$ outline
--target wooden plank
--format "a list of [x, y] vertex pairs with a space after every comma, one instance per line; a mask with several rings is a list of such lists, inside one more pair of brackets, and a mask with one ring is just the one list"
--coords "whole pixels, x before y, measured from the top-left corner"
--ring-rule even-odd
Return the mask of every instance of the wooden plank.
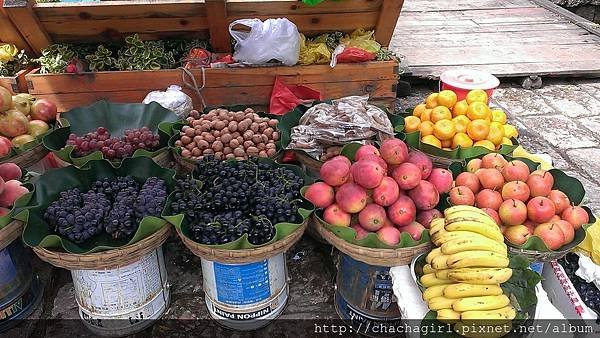
[[12, 95], [19, 92], [19, 90], [17, 82], [17, 77], [0, 77], [0, 87], [2, 87], [8, 90], [11, 94]]
[[209, 27], [211, 48], [212, 47], [215, 52], [224, 53], [231, 53], [232, 50], [231, 37], [229, 33], [229, 26], [227, 20], [227, 15], [226, 0], [206, 0], [206, 4], [207, 18]]
[[23, 37], [19, 31], [10, 20], [5, 11], [3, 7], [3, 0], [0, 0], [0, 42], [10, 43], [16, 45], [18, 48], [23, 49], [29, 54], [31, 54], [32, 50], [28, 43]]
[[188, 17], [186, 18], [154, 18], [132, 19], [123, 20], [121, 19], [96, 20], [92, 21], [54, 22], [46, 22], [44, 26], [50, 34], [57, 35], [78, 35], [82, 37], [89, 37], [93, 39], [94, 36], [105, 34], [108, 32], [116, 32], [125, 34], [139, 32], [170, 32], [187, 31], [204, 30], [208, 28], [208, 23], [206, 18], [198, 18]]
[[4, 0], [4, 11], [13, 23], [19, 23], [15, 25], [23, 37], [31, 48], [34, 55], [39, 55], [39, 51], [53, 43], [33, 12], [34, 0]]
[[394, 34], [393, 40], [398, 40], [406, 38], [418, 38], [414, 36], [434, 35], [438, 33], [470, 34], [473, 33], [491, 33], [502, 32], [506, 33], [517, 32], [551, 32], [550, 35], [555, 33], [555, 31], [579, 31], [579, 28], [569, 23], [549, 23], [523, 24], [501, 25], [477, 25], [469, 21], [472, 25], [468, 26], [447, 26], [447, 25], [436, 27], [435, 31], [422, 29], [418, 26], [408, 26], [404, 25], [401, 19]]
[[404, 2], [404, 0], [384, 0], [384, 1], [380, 10], [379, 17], [375, 29], [376, 38], [379, 43], [383, 46], [389, 46], [395, 28]]
[[470, 0], [447, 0], [441, 1], [419, 0], [410, 0], [405, 3], [403, 12], [414, 12], [433, 11], [456, 10], [488, 9], [522, 8], [525, 7], [535, 7], [529, 0], [480, 0], [476, 1]]
[[580, 27], [593, 34], [600, 35], [600, 26], [559, 6], [547, 0], [531, 0], [536, 4], [560, 16], [565, 18], [579, 27]]
[[318, 14], [341, 13], [351, 13], [375, 11], [380, 9], [383, 0], [356, 0], [332, 1], [325, 1], [316, 6], [309, 6], [297, 0], [269, 1], [228, 0], [227, 5], [228, 11], [231, 15], [253, 17], [267, 13], [282, 16], [302, 14]]
[[422, 13], [416, 12], [405, 12], [402, 16], [402, 20], [406, 24], [413, 23], [418, 25], [422, 21], [438, 21], [441, 23], [454, 20], [471, 20], [476, 23], [510, 23], [517, 22], [521, 23], [546, 22], [569, 22], [563, 18], [542, 8], [535, 7], [533, 8], [512, 8], [504, 9], [455, 11], [433, 12], [426, 12]]
[[470, 65], [470, 64], [450, 66], [413, 66], [409, 67], [412, 76], [434, 79], [438, 79], [441, 73], [447, 70], [465, 68], [472, 68], [488, 72], [500, 77], [514, 77], [534, 75], [547, 76], [562, 76], [566, 75], [573, 76], [592, 76], [596, 77], [600, 76], [600, 64], [587, 61], [578, 61], [564, 62], [560, 61], [558, 62], [532, 62], [510, 63], [501, 63], [477, 65]]

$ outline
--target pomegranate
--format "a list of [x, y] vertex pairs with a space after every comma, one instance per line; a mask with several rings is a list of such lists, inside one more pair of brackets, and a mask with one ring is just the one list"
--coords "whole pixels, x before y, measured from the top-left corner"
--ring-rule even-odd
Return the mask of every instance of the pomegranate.
[[15, 109], [12, 109], [0, 114], [0, 134], [1, 134], [7, 137], [15, 137], [20, 135], [27, 134], [29, 121], [27, 117], [23, 114]]
[[44, 99], [39, 99], [34, 102], [31, 108], [30, 114], [33, 120], [42, 120], [46, 122], [50, 122], [56, 120], [57, 109], [56, 105], [48, 100]]
[[0, 87], [0, 112], [2, 112], [8, 110], [12, 105], [12, 97], [9, 91], [5, 88], [1, 86]]

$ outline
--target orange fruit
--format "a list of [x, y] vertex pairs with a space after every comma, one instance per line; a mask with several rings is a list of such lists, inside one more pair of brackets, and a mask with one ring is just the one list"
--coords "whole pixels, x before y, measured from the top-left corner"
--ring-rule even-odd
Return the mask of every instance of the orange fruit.
[[434, 136], [440, 140], [451, 140], [455, 133], [456, 133], [453, 122], [449, 120], [440, 120], [434, 124], [434, 130], [433, 132]]
[[420, 117], [423, 111], [427, 109], [425, 104], [423, 102], [422, 104], [418, 104], [413, 110], [412, 116]]
[[441, 148], [441, 141], [434, 136], [433, 135], [430, 135], [423, 137], [421, 140], [422, 143], [428, 144], [434, 146], [438, 148]]
[[406, 116], [404, 120], [404, 131], [407, 133], [413, 132], [418, 130], [421, 120], [416, 116]]
[[466, 133], [467, 126], [471, 121], [467, 116], [463, 115], [455, 116], [452, 120], [455, 125], [455, 129], [457, 133]]
[[502, 127], [497, 125], [498, 123], [494, 121], [490, 127], [489, 132], [486, 138], [486, 139], [490, 141], [496, 146], [500, 145], [504, 136], [504, 131]]
[[479, 102], [475, 102], [469, 105], [466, 116], [468, 117], [472, 120], [481, 119], [489, 119], [491, 116], [489, 108], [486, 104]]
[[420, 118], [422, 122], [423, 121], [430, 121], [431, 119], [431, 117], [432, 109], [425, 109], [421, 114]]
[[434, 108], [433, 107], [431, 114], [431, 122], [435, 123], [441, 120], [451, 120], [452, 116], [450, 111], [447, 107], [443, 106], [438, 106]]
[[434, 124], [430, 121], [421, 122], [418, 129], [420, 132], [421, 137], [422, 137], [434, 134], [433, 133], [434, 128]]
[[469, 105], [474, 102], [480, 102], [486, 104], [488, 103], [488, 97], [487, 93], [483, 90], [480, 89], [470, 90], [466, 97], [466, 100]]
[[503, 110], [499, 109], [495, 109], [491, 111], [491, 118], [492, 122], [498, 122], [502, 124], [506, 124], [507, 120], [507, 118], [506, 114]]
[[491, 142], [488, 140], [481, 140], [476, 142], [475, 142], [473, 146], [476, 146], [483, 147], [491, 151], [494, 151], [495, 149], [495, 145]]
[[452, 145], [452, 140], [442, 140], [441, 143], [442, 147], [445, 148], [450, 149], [450, 148]]
[[463, 148], [469, 147], [473, 146], [473, 140], [465, 133], [460, 132], [462, 133], [456, 133], [453, 138], [452, 141], [452, 148], [456, 148], [459, 146]]
[[485, 120], [479, 119], [472, 121], [468, 124], [467, 129], [467, 133], [472, 140], [476, 141], [485, 140], [489, 132], [490, 128], [488, 124]]
[[504, 126], [503, 124], [504, 132], [504, 136], [507, 138], [515, 138], [518, 136], [518, 132], [516, 128], [513, 126], [509, 124], [505, 124]]
[[454, 117], [461, 115], [465, 115], [467, 114], [467, 110], [469, 105], [466, 100], [463, 100], [459, 101], [454, 105], [452, 109], [452, 113]]
[[425, 101], [426, 107], [427, 108], [431, 109], [437, 106], [438, 105], [437, 100], [438, 93], [432, 93], [427, 97]]
[[457, 94], [450, 90], [444, 90], [440, 92], [439, 92], [437, 97], [437, 101], [438, 105], [444, 106], [448, 108], [451, 108], [456, 104], [457, 100]]

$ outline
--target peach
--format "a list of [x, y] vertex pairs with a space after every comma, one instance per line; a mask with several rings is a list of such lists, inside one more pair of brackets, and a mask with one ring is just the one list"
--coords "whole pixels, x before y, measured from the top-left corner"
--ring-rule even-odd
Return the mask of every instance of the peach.
[[504, 237], [510, 242], [517, 245], [523, 245], [528, 240], [531, 234], [526, 226], [522, 225], [514, 225], [506, 228], [504, 232]]
[[422, 233], [425, 229], [425, 227], [421, 224], [420, 223], [415, 221], [416, 222], [409, 223], [411, 224], [399, 228], [398, 230], [402, 233], [402, 232], [406, 232], [415, 240], [420, 240], [421, 238]]
[[336, 202], [342, 210], [348, 213], [358, 213], [366, 206], [368, 197], [367, 192], [364, 188], [355, 183], [346, 183], [339, 188], [335, 196]]
[[514, 181], [521, 181], [526, 182], [530, 174], [530, 170], [526, 163], [522, 161], [518, 160], [513, 160], [503, 167], [502, 173], [504, 177], [507, 182]]
[[374, 155], [379, 157], [380, 155], [379, 151], [375, 146], [371, 145], [362, 145], [356, 152], [354, 156], [354, 161], [359, 161], [366, 155]]
[[2, 177], [5, 181], [16, 180], [20, 179], [22, 175], [22, 172], [19, 166], [14, 163], [2, 163], [4, 164], [0, 164], [0, 177]]
[[381, 182], [383, 178], [386, 174], [386, 171], [377, 163], [373, 161], [363, 160], [356, 162], [352, 165], [351, 170], [354, 182], [367, 189], [372, 189], [378, 186]]
[[373, 201], [378, 204], [382, 206], [388, 206], [394, 203], [398, 199], [400, 192], [398, 185], [394, 179], [386, 176], [382, 180], [379, 186], [373, 189], [372, 196]]
[[2, 217], [8, 215], [10, 213], [10, 209], [5, 208], [1, 207], [0, 208], [0, 217]]
[[534, 222], [540, 223], [545, 223], [549, 221], [555, 214], [555, 207], [553, 202], [549, 199], [545, 197], [538, 196], [533, 198], [527, 203], [527, 207], [528, 219]]
[[25, 194], [29, 192], [27, 188], [21, 186], [21, 182], [14, 180], [10, 180], [5, 182], [4, 192], [0, 196], [0, 207], [11, 208], [16, 200]]
[[461, 172], [456, 178], [455, 182], [455, 186], [463, 186], [467, 187], [475, 194], [479, 192], [481, 188], [481, 185], [479, 179], [474, 173], [468, 172]]
[[476, 195], [475, 200], [475, 205], [479, 208], [489, 208], [497, 211], [503, 201], [501, 194], [499, 192], [489, 189], [483, 189]]
[[541, 196], [544, 197], [548, 196], [552, 189], [554, 183], [554, 179], [551, 173], [547, 171], [541, 170], [535, 170], [529, 177], [526, 182], [530, 189], [531, 195], [533, 197]]
[[433, 184], [425, 180], [421, 180], [419, 184], [413, 189], [408, 192], [409, 197], [413, 200], [418, 210], [426, 210], [433, 209], [439, 202], [439, 194], [437, 190]]
[[431, 173], [427, 180], [434, 185], [439, 193], [448, 193], [452, 189], [453, 181], [453, 177], [451, 172], [445, 169], [439, 168], [434, 168]]
[[522, 225], [527, 219], [528, 215], [528, 211], [527, 207], [525, 203], [519, 200], [514, 199], [510, 199], [504, 201], [500, 206], [498, 213], [503, 224], [508, 226], [517, 225]]
[[368, 236], [369, 232], [367, 231], [358, 224], [355, 224], [351, 226], [356, 232], [356, 234], [354, 238], [356, 240], [360, 240], [365, 238]]
[[481, 208], [482, 212], [483, 211], [491, 217], [497, 225], [501, 226], [502, 224], [501, 220], [497, 211], [493, 209], [489, 208]]
[[352, 163], [346, 156], [339, 155], [330, 159], [329, 161], [343, 161], [341, 162], [345, 163], [350, 167]]
[[451, 189], [449, 195], [450, 203], [453, 205], [468, 205], [473, 206], [475, 203], [475, 195], [468, 187], [462, 186], [458, 186]]
[[490, 153], [485, 155], [484, 155], [481, 160], [482, 160], [481, 165], [482, 168], [488, 168], [495, 169], [501, 171], [502, 171], [508, 162], [501, 154], [495, 153]]
[[335, 194], [333, 188], [327, 184], [323, 182], [318, 182], [309, 186], [305, 192], [305, 198], [315, 205], [316, 208], [325, 208], [334, 203], [335, 199]]
[[512, 181], [506, 183], [502, 188], [501, 193], [504, 200], [511, 199], [515, 199], [519, 200], [523, 202], [528, 202], [530, 195], [530, 191], [529, 187], [525, 182], [521, 181]]
[[397, 226], [401, 226], [408, 225], [416, 219], [416, 208], [415, 204], [412, 199], [406, 196], [400, 196], [398, 200], [387, 209], [387, 214], [390, 221]]
[[358, 215], [359, 223], [363, 228], [369, 231], [376, 231], [383, 227], [385, 220], [386, 216], [386, 212], [384, 208], [377, 204], [371, 203], [373, 204], [369, 204], [362, 209]]
[[428, 210], [422, 211], [417, 214], [416, 221], [422, 225], [426, 228], [429, 229], [432, 220], [438, 218], [443, 218], [444, 217], [442, 213], [439, 210], [435, 209], [432, 209]]
[[400, 189], [405, 190], [409, 190], [414, 188], [420, 183], [422, 175], [421, 169], [416, 165], [412, 163], [407, 162], [401, 164], [394, 169], [392, 176], [395, 181], [398, 185]]
[[400, 241], [401, 233], [396, 228], [392, 227], [384, 227], [377, 231], [377, 235], [380, 241], [388, 245], [392, 246], [397, 245]]
[[323, 211], [323, 217], [324, 221], [331, 225], [338, 226], [342, 226], [346, 227], [350, 225], [351, 219], [351, 215], [345, 212], [336, 204], [332, 204]]
[[5, 137], [1, 136], [0, 137], [0, 158], [4, 157], [10, 154], [11, 148], [12, 148], [12, 144], [11, 140]]
[[322, 165], [320, 169], [320, 175], [324, 182], [331, 186], [340, 186], [347, 182], [350, 174], [350, 167], [347, 163], [342, 160], [329, 160]]
[[482, 160], [480, 159], [475, 158], [475, 159], [470, 160], [467, 164], [466, 168], [468, 172], [474, 173], [481, 168], [481, 166]]
[[481, 185], [484, 189], [500, 190], [503, 186], [505, 182], [504, 178], [500, 172], [495, 169], [486, 168], [482, 168], [477, 170], [475, 174], [479, 178]]
[[394, 139], [388, 139], [382, 142], [381, 146], [379, 150], [382, 158], [389, 164], [400, 164], [406, 161], [409, 157], [407, 145], [401, 140], [393, 138]]
[[560, 228], [565, 238], [563, 245], [565, 245], [571, 243], [574, 239], [575, 235], [575, 231], [573, 225], [568, 222], [563, 220], [560, 220], [552, 223], [556, 224]]
[[410, 151], [407, 161], [416, 165], [420, 168], [422, 174], [420, 178], [424, 180], [428, 178], [431, 173], [433, 166], [432, 162], [428, 155], [422, 152], [418, 151]]
[[537, 226], [534, 231], [534, 235], [538, 236], [550, 250], [555, 250], [560, 248], [565, 242], [565, 237], [561, 229], [557, 224], [551, 223], [542, 223]]
[[589, 223], [589, 216], [586, 210], [579, 206], [572, 206], [565, 209], [561, 214], [561, 218], [566, 221], [573, 225], [574, 229], [577, 230], [584, 224]]
[[559, 190], [551, 190], [549, 194], [548, 193], [548, 198], [554, 203], [556, 211], [556, 214], [559, 215], [566, 209], [571, 205], [570, 201], [568, 196], [563, 192]]
[[365, 154], [367, 155], [363, 155], [360, 161], [372, 161], [378, 163], [384, 170], [387, 174], [388, 167], [387, 163], [379, 156], [378, 156], [371, 154]]

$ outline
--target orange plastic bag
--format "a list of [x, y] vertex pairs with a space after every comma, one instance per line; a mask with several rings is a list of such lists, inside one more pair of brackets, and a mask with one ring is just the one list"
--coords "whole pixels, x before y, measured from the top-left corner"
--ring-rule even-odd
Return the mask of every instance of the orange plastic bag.
[[276, 115], [283, 115], [293, 109], [300, 104], [312, 102], [314, 100], [321, 100], [321, 93], [308, 87], [300, 85], [287, 85], [280, 80], [279, 77], [276, 77], [270, 100], [269, 113]]

